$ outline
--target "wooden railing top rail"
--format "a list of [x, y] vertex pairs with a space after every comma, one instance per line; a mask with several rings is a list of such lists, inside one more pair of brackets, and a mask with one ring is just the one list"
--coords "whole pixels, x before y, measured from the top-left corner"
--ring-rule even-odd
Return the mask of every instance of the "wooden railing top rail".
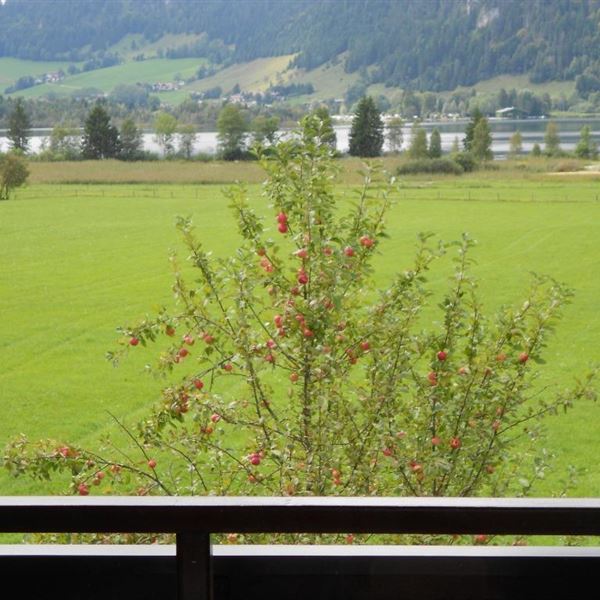
[[0, 497], [0, 532], [118, 532], [261, 533], [416, 533], [467, 534], [471, 533], [541, 535], [600, 535], [600, 499], [401, 498], [285, 497]]

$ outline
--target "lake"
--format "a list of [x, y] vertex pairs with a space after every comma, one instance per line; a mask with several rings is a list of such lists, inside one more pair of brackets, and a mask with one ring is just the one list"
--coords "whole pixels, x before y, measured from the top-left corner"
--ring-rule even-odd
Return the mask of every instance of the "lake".
[[[490, 119], [493, 140], [492, 149], [496, 158], [505, 158], [509, 149], [509, 141], [512, 134], [518, 129], [522, 134], [524, 154], [531, 152], [534, 144], [539, 143], [543, 150], [543, 137], [549, 119], [530, 119], [522, 120], [500, 119]], [[600, 147], [600, 119], [553, 119], [558, 125], [562, 148], [567, 151], [572, 151], [579, 140], [579, 132], [584, 125], [590, 126], [593, 138]], [[441, 133], [442, 149], [446, 152], [450, 151], [456, 136], [461, 144], [468, 119], [462, 120], [437, 122], [424, 122], [423, 126], [429, 134], [433, 128], [437, 128]], [[217, 149], [217, 132], [199, 132], [194, 147], [194, 153], [215, 154]], [[39, 151], [50, 134], [51, 129], [33, 129], [30, 141], [30, 150], [35, 153]], [[340, 124], [334, 126], [337, 136], [337, 149], [345, 153], [348, 149], [350, 124]], [[155, 140], [152, 132], [143, 133], [144, 150], [160, 153], [160, 149]], [[7, 151], [9, 142], [5, 136], [5, 130], [0, 130], [0, 151]], [[410, 126], [403, 127], [404, 139], [403, 149], [407, 148], [410, 142]], [[288, 133], [282, 130], [281, 135]]]

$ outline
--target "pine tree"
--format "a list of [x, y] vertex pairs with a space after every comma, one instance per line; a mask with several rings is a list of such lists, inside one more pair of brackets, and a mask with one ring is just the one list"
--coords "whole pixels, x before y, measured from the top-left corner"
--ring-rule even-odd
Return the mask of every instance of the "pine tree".
[[474, 129], [471, 147], [471, 151], [474, 157], [479, 160], [493, 160], [493, 154], [491, 149], [492, 141], [492, 136], [488, 121], [486, 118], [482, 117], [478, 122]]
[[365, 96], [359, 102], [352, 123], [350, 134], [349, 152], [351, 156], [370, 157], [376, 157], [381, 155], [384, 140], [383, 131], [383, 124], [380, 113], [371, 97]]
[[463, 140], [464, 151], [470, 152], [472, 149], [474, 134], [475, 129], [480, 120], [483, 118], [483, 115], [477, 106], [473, 111], [471, 117], [471, 121], [467, 125], [465, 132], [465, 136]]
[[84, 126], [84, 133], [82, 143], [82, 153], [84, 158], [89, 159], [97, 159], [114, 158], [119, 154], [120, 148], [120, 142], [118, 130], [110, 123], [110, 117], [106, 111], [101, 105], [97, 104], [90, 112], [87, 117]]
[[142, 136], [141, 132], [137, 127], [133, 119], [129, 118], [122, 122], [120, 134], [121, 146], [120, 158], [124, 160], [135, 160], [140, 158], [142, 145]]
[[412, 126], [411, 133], [411, 140], [408, 152], [410, 158], [415, 160], [427, 158], [429, 154], [428, 155], [427, 137], [426, 132], [422, 126], [421, 126], [419, 121], [415, 121]]
[[7, 135], [12, 149], [24, 152], [27, 152], [29, 141], [29, 129], [31, 125], [30, 119], [25, 110], [23, 100], [20, 98], [16, 101], [15, 106], [8, 119], [8, 128]]
[[431, 133], [430, 137], [429, 146], [429, 157], [433, 159], [440, 158], [442, 155], [441, 136], [439, 130], [436, 128], [434, 128]]

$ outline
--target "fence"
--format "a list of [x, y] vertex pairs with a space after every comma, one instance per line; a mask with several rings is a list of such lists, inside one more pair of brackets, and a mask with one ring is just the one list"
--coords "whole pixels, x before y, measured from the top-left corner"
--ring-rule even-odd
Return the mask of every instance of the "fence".
[[[213, 552], [210, 538], [212, 533], [401, 533], [557, 535], [600, 535], [600, 500], [566, 499], [366, 498], [309, 498], [197, 497], [193, 498], [53, 497], [0, 497], [0, 533], [57, 532], [176, 533], [176, 547], [0, 546], [0, 575], [3, 579], [3, 598], [77, 598], [84, 600], [99, 598], [206, 600], [215, 599], [330, 598], [501, 599], [572, 599], [590, 597], [588, 587], [596, 588], [596, 570], [600, 565], [600, 551], [597, 547], [557, 548], [552, 547], [378, 546], [217, 546]], [[9, 589], [16, 589], [14, 596], [6, 595]]]

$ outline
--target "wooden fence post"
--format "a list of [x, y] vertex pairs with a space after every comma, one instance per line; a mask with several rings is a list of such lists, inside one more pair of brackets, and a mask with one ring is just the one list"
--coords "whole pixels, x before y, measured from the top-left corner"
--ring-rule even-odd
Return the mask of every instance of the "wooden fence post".
[[211, 546], [210, 533], [189, 533], [179, 532], [176, 536], [176, 547], [178, 600], [212, 600], [212, 583]]

